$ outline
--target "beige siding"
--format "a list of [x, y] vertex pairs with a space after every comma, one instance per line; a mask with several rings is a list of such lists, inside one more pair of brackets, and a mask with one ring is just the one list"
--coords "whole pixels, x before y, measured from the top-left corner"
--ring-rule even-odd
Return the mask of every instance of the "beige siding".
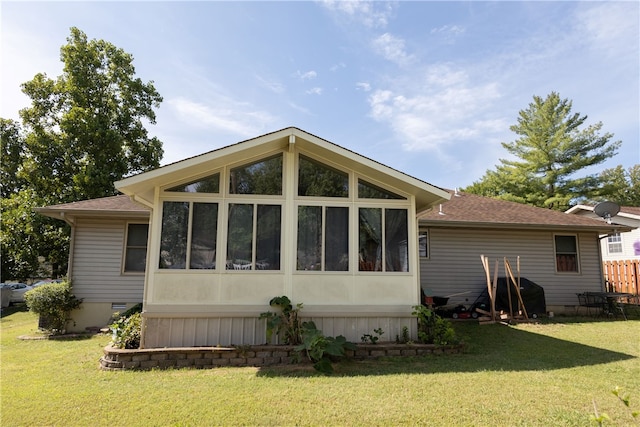
[[87, 302], [115, 302], [119, 303], [142, 302], [144, 283], [144, 274], [123, 274], [122, 269], [124, 242], [127, 222], [123, 220], [82, 220], [77, 221], [74, 237], [74, 253], [72, 271], [72, 281], [75, 295]]
[[499, 260], [499, 276], [505, 276], [504, 257], [508, 257], [515, 275], [518, 255], [520, 259], [521, 277], [525, 277], [544, 287], [547, 306], [577, 305], [576, 293], [584, 291], [595, 291], [603, 289], [603, 282], [598, 250], [599, 242], [595, 233], [578, 233], [580, 273], [556, 273], [555, 268], [554, 243], [554, 233], [550, 231], [514, 231], [463, 229], [429, 229], [430, 259], [421, 259], [421, 285], [423, 289], [428, 289], [438, 296], [449, 296], [457, 293], [468, 292], [468, 294], [451, 297], [449, 304], [466, 303], [471, 304], [486, 286], [486, 279], [480, 259], [481, 254], [490, 257], [492, 276], [496, 260]]

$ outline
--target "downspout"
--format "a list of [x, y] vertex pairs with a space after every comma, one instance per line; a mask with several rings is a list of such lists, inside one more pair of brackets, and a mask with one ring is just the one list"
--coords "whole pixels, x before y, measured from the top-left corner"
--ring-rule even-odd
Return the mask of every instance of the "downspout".
[[75, 219], [66, 216], [64, 211], [60, 213], [61, 218], [68, 224], [69, 224], [71, 229], [69, 247], [68, 261], [67, 276], [67, 280], [72, 283], [73, 265], [74, 260], [75, 236], [76, 228]]

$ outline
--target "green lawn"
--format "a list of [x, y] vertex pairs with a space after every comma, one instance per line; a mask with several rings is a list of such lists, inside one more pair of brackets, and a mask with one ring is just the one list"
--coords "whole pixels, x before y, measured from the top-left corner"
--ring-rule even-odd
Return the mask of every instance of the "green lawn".
[[611, 392], [616, 386], [631, 396], [631, 408], [640, 411], [640, 320], [618, 321], [593, 321], [586, 319], [555, 318], [553, 322], [515, 326], [493, 325], [480, 326], [474, 322], [455, 323], [455, 327], [469, 345], [465, 354], [369, 362], [345, 362], [337, 365], [334, 376], [322, 376], [309, 367], [291, 366], [272, 368], [222, 368], [210, 370], [180, 370], [137, 372], [103, 372], [98, 369], [98, 360], [110, 337], [103, 335], [81, 340], [63, 341], [21, 341], [17, 336], [36, 333], [37, 318], [24, 311], [4, 311], [1, 323], [1, 426], [304, 426], [397, 426], [401, 425], [464, 426], [580, 426], [597, 425], [590, 420], [595, 405], [611, 419], [605, 425], [638, 426], [640, 422]]

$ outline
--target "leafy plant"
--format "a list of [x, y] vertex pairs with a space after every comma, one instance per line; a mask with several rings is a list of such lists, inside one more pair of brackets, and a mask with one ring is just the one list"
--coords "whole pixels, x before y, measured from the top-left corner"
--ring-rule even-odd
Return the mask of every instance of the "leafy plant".
[[333, 372], [332, 359], [340, 358], [346, 356], [346, 350], [355, 350], [356, 346], [341, 335], [337, 337], [327, 337], [323, 335], [321, 330], [318, 330], [313, 321], [302, 322], [302, 343], [294, 349], [299, 352], [304, 351], [309, 359], [314, 363], [313, 367], [318, 371], [329, 375]]
[[64, 282], [47, 284], [36, 288], [25, 293], [25, 301], [29, 310], [37, 314], [42, 318], [46, 320], [44, 323], [44, 328], [55, 334], [63, 334], [66, 330], [67, 323], [72, 320], [70, 316], [71, 311], [80, 307], [82, 300], [75, 297], [72, 292], [71, 282], [66, 281]]
[[269, 306], [280, 309], [280, 313], [268, 312], [264, 312], [260, 314], [260, 319], [266, 319], [267, 323], [267, 327], [266, 332], [267, 342], [271, 342], [274, 333], [277, 335], [281, 335], [285, 344], [296, 345], [302, 343], [301, 325], [298, 319], [298, 312], [303, 308], [303, 303], [298, 303], [294, 308], [290, 299], [286, 296], [271, 298]]
[[122, 316], [112, 324], [110, 326], [112, 333], [112, 340], [111, 345], [116, 348], [133, 349], [139, 348], [141, 336], [141, 322], [142, 318], [140, 312], [136, 312], [128, 316]]
[[420, 342], [431, 344], [446, 345], [455, 344], [459, 342], [451, 323], [437, 314], [432, 310], [422, 305], [412, 307], [415, 310], [411, 313], [417, 317], [418, 325], [418, 337]]
[[411, 339], [409, 334], [409, 330], [407, 326], [403, 326], [401, 335], [396, 335], [396, 343], [399, 344], [406, 344], [411, 342]]
[[[640, 415], [640, 411], [632, 410], [630, 404], [630, 395], [627, 394], [621, 397], [621, 392], [620, 388], [616, 386], [614, 390], [611, 391], [613, 395], [617, 397], [626, 407], [630, 409], [631, 411], [631, 416], [636, 420]], [[599, 413], [595, 400], [593, 400], [594, 412], [590, 417], [591, 421], [596, 422], [599, 426], [603, 426], [605, 421], [611, 421], [611, 418], [605, 413]]]
[[364, 334], [361, 338], [362, 342], [365, 343], [369, 342], [372, 344], [376, 344], [381, 336], [385, 333], [382, 329], [383, 328], [378, 328], [373, 331], [376, 335], [376, 336], [369, 334]]

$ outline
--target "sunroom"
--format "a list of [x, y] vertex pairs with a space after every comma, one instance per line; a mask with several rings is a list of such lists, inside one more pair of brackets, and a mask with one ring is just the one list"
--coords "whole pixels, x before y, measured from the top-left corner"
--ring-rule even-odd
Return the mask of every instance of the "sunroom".
[[303, 302], [302, 317], [314, 320], [325, 335], [343, 335], [354, 341], [380, 327], [391, 337], [401, 333], [404, 326], [413, 334], [415, 327], [411, 314], [412, 307], [420, 302], [417, 213], [449, 198], [448, 192], [295, 128], [288, 128], [223, 148], [120, 181], [116, 185], [119, 190], [151, 209], [143, 310], [143, 346], [147, 348], [186, 346], [260, 344], [266, 341], [265, 326], [258, 316], [269, 308], [270, 298], [286, 294], [295, 304]]

